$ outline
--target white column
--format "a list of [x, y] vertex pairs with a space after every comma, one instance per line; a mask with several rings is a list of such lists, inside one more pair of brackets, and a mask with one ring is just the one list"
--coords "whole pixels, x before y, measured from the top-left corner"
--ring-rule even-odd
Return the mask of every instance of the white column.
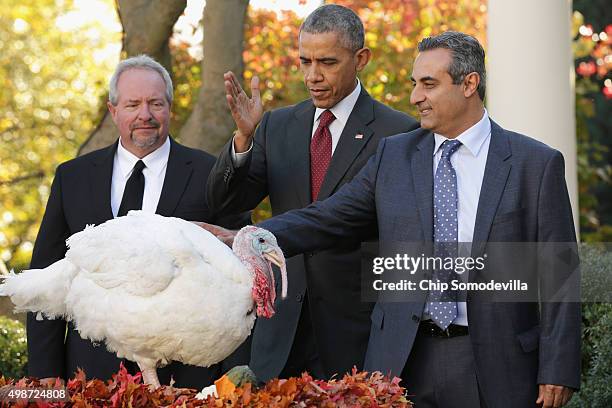
[[535, 138], [561, 151], [565, 159], [566, 177], [576, 226], [578, 226], [578, 202], [574, 78], [573, 57], [571, 45], [571, 0], [488, 0], [487, 107], [492, 118], [503, 127]]

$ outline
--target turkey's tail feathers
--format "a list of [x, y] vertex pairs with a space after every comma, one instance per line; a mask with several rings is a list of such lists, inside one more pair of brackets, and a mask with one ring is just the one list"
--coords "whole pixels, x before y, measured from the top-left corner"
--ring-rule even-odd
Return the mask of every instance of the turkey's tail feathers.
[[78, 270], [76, 266], [66, 259], [62, 259], [46, 268], [26, 270], [18, 274], [12, 273], [3, 276], [4, 283], [0, 279], [0, 296], [9, 296], [15, 307], [15, 312], [41, 312], [46, 316], [50, 318], [62, 317], [66, 315], [65, 299], [73, 278]]

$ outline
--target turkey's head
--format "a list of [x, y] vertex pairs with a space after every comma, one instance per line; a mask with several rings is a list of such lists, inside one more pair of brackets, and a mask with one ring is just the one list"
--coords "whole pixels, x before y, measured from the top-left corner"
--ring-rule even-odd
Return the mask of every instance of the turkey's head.
[[232, 250], [251, 272], [253, 276], [252, 294], [258, 316], [271, 318], [275, 312], [273, 307], [276, 297], [275, 282], [272, 263], [280, 268], [282, 288], [281, 297], [285, 299], [287, 291], [287, 280], [285, 258], [273, 234], [266, 230], [253, 226], [246, 226], [235, 235]]

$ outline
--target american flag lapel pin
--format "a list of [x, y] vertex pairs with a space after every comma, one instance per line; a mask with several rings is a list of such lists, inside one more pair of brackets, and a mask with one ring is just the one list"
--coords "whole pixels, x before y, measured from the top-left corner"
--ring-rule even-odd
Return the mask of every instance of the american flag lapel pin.
[[359, 133], [355, 135], [355, 139], [363, 139], [363, 134]]

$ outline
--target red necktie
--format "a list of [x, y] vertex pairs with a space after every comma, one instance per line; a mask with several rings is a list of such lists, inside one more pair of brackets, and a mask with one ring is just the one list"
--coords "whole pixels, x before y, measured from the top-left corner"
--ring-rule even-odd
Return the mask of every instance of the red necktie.
[[330, 110], [325, 110], [320, 116], [318, 128], [317, 128], [311, 141], [310, 151], [311, 167], [311, 195], [312, 201], [316, 201], [323, 181], [331, 160], [332, 152], [332, 140], [331, 133], [328, 127], [336, 118]]

